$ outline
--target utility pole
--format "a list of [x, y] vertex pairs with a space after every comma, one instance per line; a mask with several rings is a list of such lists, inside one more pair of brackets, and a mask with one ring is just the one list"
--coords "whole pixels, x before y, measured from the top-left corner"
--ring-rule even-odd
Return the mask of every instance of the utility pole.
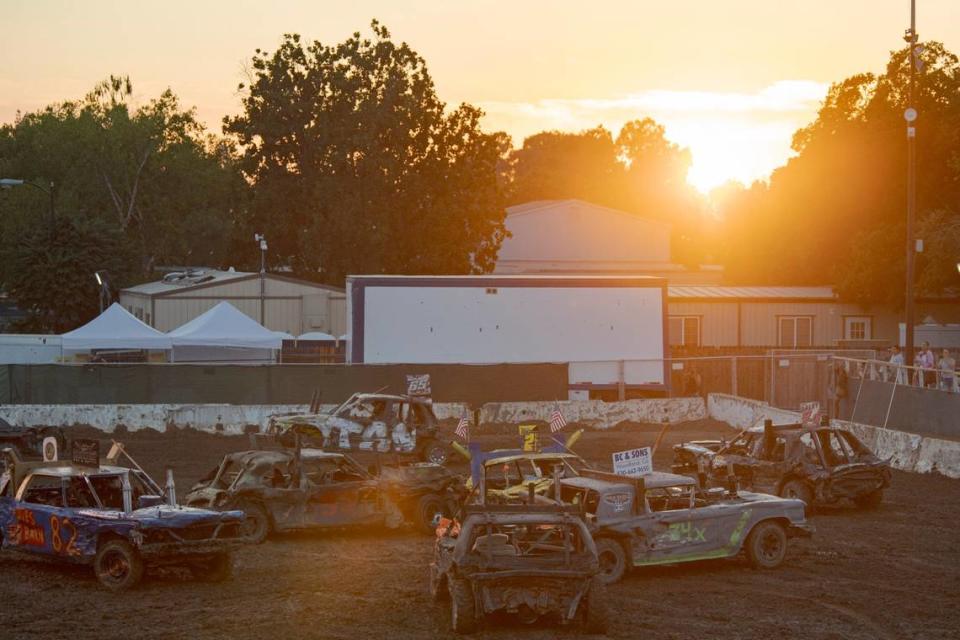
[[265, 326], [265, 276], [266, 272], [265, 267], [265, 257], [268, 246], [264, 234], [255, 233], [255, 241], [259, 243], [259, 247], [261, 252], [260, 281], [260, 324]]
[[907, 183], [906, 271], [905, 312], [905, 338], [904, 351], [905, 363], [909, 366], [913, 364], [914, 358], [914, 277], [916, 249], [914, 235], [914, 226], [916, 202], [916, 121], [918, 114], [914, 106], [915, 93], [914, 88], [914, 81], [916, 61], [916, 47], [918, 39], [915, 18], [915, 0], [911, 0], [910, 28], [906, 32], [904, 38], [909, 44], [908, 62], [909, 66], [909, 93], [908, 104], [904, 114], [906, 122], [908, 166]]

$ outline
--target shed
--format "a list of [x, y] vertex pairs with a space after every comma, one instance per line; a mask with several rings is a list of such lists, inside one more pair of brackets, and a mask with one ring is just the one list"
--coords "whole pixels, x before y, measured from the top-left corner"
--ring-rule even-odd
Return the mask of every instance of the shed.
[[184, 269], [166, 274], [163, 279], [126, 288], [119, 292], [119, 303], [135, 316], [156, 329], [166, 332], [182, 325], [212, 308], [220, 302], [226, 301], [268, 329], [298, 335], [310, 331], [321, 331], [337, 335], [346, 330], [346, 307], [343, 289], [271, 273], [264, 274], [211, 269]]

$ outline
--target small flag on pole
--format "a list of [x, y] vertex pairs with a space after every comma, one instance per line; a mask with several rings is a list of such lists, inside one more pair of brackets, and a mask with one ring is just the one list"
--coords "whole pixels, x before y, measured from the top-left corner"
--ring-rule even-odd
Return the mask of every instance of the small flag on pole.
[[455, 435], [465, 441], [469, 441], [469, 421], [467, 417], [466, 411], [464, 411], [455, 429]]
[[557, 406], [551, 415], [550, 422], [550, 430], [552, 434], [564, 428], [567, 424], [558, 406]]

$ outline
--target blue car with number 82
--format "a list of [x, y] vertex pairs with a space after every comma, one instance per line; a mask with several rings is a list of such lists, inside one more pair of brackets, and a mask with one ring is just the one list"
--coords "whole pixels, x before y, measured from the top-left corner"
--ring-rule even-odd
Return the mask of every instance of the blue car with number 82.
[[79, 466], [66, 461], [23, 462], [9, 449], [3, 452], [8, 458], [8, 465], [0, 479], [0, 542], [4, 549], [42, 554], [66, 561], [91, 564], [99, 581], [112, 591], [130, 588], [138, 583], [148, 566], [185, 565], [198, 579], [220, 581], [229, 578], [232, 569], [231, 549], [245, 541], [241, 532], [243, 513], [239, 511], [219, 512], [164, 503], [163, 491], [142, 471], [116, 466]]

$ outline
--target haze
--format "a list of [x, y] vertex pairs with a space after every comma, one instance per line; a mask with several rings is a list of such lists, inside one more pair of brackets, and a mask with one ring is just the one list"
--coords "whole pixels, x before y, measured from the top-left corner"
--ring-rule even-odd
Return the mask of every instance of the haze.
[[[910, 22], [907, 0], [812, 0], [772, 2], [768, 0], [690, 0], [669, 2], [474, 2], [378, 1], [335, 3], [301, 1], [272, 4], [252, 1], [136, 3], [110, 1], [4, 0], [0, 48], [0, 121], [11, 122], [17, 114], [81, 95], [110, 73], [131, 75], [139, 99], [147, 100], [169, 86], [186, 105], [195, 105], [203, 122], [218, 132], [222, 116], [241, 110], [236, 85], [245, 79], [244, 68], [256, 47], [272, 50], [286, 31], [334, 44], [379, 18], [398, 40], [406, 40], [427, 60], [441, 98], [451, 104], [467, 101], [486, 109], [486, 128], [508, 131], [518, 147], [525, 136], [544, 129], [578, 130], [602, 124], [616, 132], [626, 120], [650, 115], [666, 126], [668, 136], [694, 153], [689, 181], [703, 192], [730, 179], [746, 182], [765, 177], [788, 157], [791, 134], [812, 119], [829, 84], [855, 73], [881, 70], [890, 50], [903, 46], [901, 35]], [[918, 10], [920, 40], [940, 40], [954, 50], [960, 47], [960, 3], [955, 0], [920, 0]]]

